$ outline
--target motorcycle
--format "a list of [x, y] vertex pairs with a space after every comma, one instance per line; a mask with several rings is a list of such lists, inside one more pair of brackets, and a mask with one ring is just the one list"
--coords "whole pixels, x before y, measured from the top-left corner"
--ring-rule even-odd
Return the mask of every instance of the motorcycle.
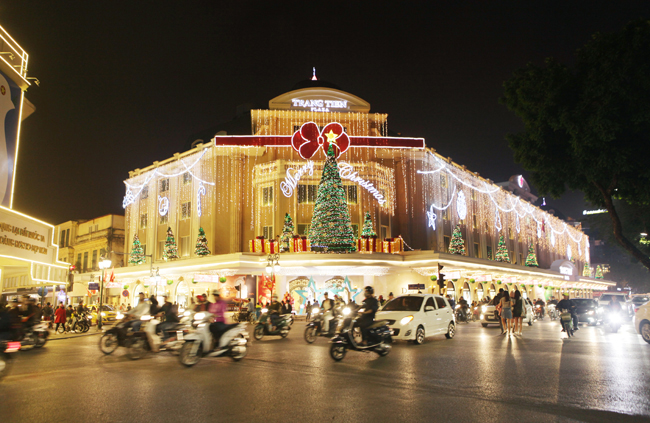
[[375, 352], [381, 356], [386, 356], [390, 352], [392, 343], [391, 330], [388, 326], [388, 320], [380, 320], [373, 323], [368, 329], [368, 346], [360, 346], [355, 339], [355, 333], [360, 333], [359, 328], [354, 327], [358, 318], [347, 317], [344, 320], [341, 332], [330, 340], [331, 345], [330, 352], [330, 356], [336, 361], [340, 361], [345, 357], [347, 350], [367, 352]]
[[346, 307], [341, 309], [337, 309], [335, 314], [336, 316], [329, 321], [329, 325], [328, 332], [323, 332], [324, 317], [319, 308], [315, 307], [312, 312], [313, 320], [308, 323], [304, 334], [304, 338], [306, 342], [311, 344], [315, 341], [317, 336], [332, 337], [335, 335], [338, 326], [344, 316], [349, 315], [351, 311], [349, 307]]
[[256, 340], [261, 340], [265, 335], [270, 336], [274, 336], [278, 335], [285, 339], [288, 336], [293, 319], [291, 315], [281, 315], [277, 323], [276, 329], [272, 331], [272, 326], [270, 316], [268, 313], [268, 309], [264, 308], [257, 324], [254, 329], [254, 333], [253, 334]]
[[607, 322], [611, 331], [614, 333], [618, 332], [622, 324], [622, 316], [620, 312], [616, 311], [609, 311], [607, 315]]
[[141, 320], [147, 322], [144, 330], [133, 333], [128, 347], [127, 356], [133, 360], [139, 359], [149, 351], [154, 352], [165, 351], [169, 351], [173, 353], [179, 353], [185, 341], [183, 331], [184, 325], [180, 323], [168, 331], [168, 333], [175, 332], [177, 336], [163, 344], [160, 336], [156, 332], [161, 321], [149, 315], [141, 316]]
[[540, 321], [543, 320], [544, 316], [544, 311], [542, 306], [540, 305], [536, 305], [535, 308], [535, 315], [536, 319]]
[[28, 346], [35, 348], [42, 348], [46, 343], [48, 339], [49, 335], [48, 325], [47, 322], [39, 322], [32, 326], [25, 329], [24, 335], [20, 341], [21, 345], [21, 348]]
[[20, 350], [21, 346], [20, 342], [12, 341], [0, 341], [0, 380], [8, 373], [11, 363], [12, 359], [11, 354], [12, 354]]
[[103, 334], [99, 342], [99, 348], [104, 354], [108, 355], [114, 352], [120, 346], [129, 349], [131, 342], [131, 337], [133, 333], [129, 330], [131, 321], [124, 319], [124, 315], [118, 313], [117, 318], [121, 320], [113, 327], [107, 330], [105, 329]]
[[567, 310], [562, 310], [560, 314], [560, 319], [561, 325], [564, 330], [569, 338], [573, 336], [574, 336], [573, 319], [571, 313]]
[[456, 321], [460, 323], [468, 323], [472, 320], [473, 316], [470, 312], [468, 307], [467, 306], [463, 308], [460, 304], [456, 304], [455, 309]]
[[248, 334], [246, 331], [247, 323], [237, 323], [230, 325], [226, 325], [225, 329], [221, 334], [217, 343], [210, 330], [211, 313], [201, 312], [194, 315], [197, 329], [184, 337], [185, 341], [180, 351], [179, 360], [185, 366], [190, 367], [198, 363], [203, 355], [210, 357], [225, 356], [230, 356], [234, 361], [238, 361], [245, 357], [247, 353], [248, 343]]

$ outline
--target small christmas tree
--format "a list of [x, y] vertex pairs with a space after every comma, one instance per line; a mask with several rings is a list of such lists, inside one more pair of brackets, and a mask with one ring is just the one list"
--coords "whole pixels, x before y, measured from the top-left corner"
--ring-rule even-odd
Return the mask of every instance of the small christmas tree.
[[366, 211], [361, 236], [365, 238], [375, 237], [377, 236], [375, 230], [374, 232], [373, 224], [370, 212]]
[[168, 227], [167, 236], [165, 243], [163, 254], [163, 259], [167, 260], [174, 259], [178, 259], [178, 252], [176, 243], [171, 227]]
[[529, 246], [528, 255], [526, 259], [525, 265], [529, 267], [538, 267], [538, 263], [535, 251], [533, 245], [532, 241]]
[[508, 252], [506, 244], [503, 235], [501, 235], [498, 244], [498, 246], [495, 258], [496, 261], [509, 263], [510, 261]]
[[294, 232], [294, 224], [291, 217], [290, 217], [289, 213], [285, 213], [283, 232], [281, 240], [280, 248], [281, 252], [290, 251], [290, 241], [293, 236]]
[[312, 251], [345, 252], [351, 252], [356, 250], [356, 244], [350, 221], [350, 216], [347, 204], [346, 195], [342, 183], [332, 144], [330, 143], [327, 153], [327, 157], [323, 170], [313, 214], [309, 235]]
[[604, 278], [602, 269], [600, 265], [597, 265], [595, 274], [595, 278], [598, 279], [602, 279]]
[[196, 255], [202, 257], [211, 254], [211, 253], [207, 246], [207, 239], [205, 233], [205, 232], [202, 227], [200, 227], [196, 245], [195, 252]]
[[585, 263], [583, 270], [583, 276], [586, 277], [591, 277], [591, 268], [588, 263]]
[[464, 241], [462, 237], [462, 234], [459, 223], [454, 229], [452, 234], [452, 238], [450, 242], [449, 251], [450, 254], [456, 254], [465, 255], [465, 248]]
[[144, 255], [144, 251], [139, 239], [138, 235], [136, 234], [133, 242], [129, 262], [130, 264], [137, 265], [145, 263], [146, 259]]

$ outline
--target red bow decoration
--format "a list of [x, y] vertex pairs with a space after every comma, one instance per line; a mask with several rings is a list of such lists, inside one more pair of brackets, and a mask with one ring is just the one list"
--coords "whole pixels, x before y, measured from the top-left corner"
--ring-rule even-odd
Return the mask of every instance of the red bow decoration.
[[299, 130], [294, 133], [291, 140], [293, 148], [297, 151], [303, 159], [310, 159], [318, 150], [322, 146], [325, 153], [327, 153], [330, 143], [333, 147], [336, 159], [350, 147], [350, 138], [344, 131], [343, 126], [337, 122], [330, 123], [324, 127], [320, 132], [318, 126], [315, 122], [308, 122], [303, 124]]

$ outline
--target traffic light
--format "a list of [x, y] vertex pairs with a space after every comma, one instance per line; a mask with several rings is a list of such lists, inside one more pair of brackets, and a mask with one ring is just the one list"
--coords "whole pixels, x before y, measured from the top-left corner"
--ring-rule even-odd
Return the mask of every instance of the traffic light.
[[445, 283], [444, 274], [442, 273], [441, 272], [444, 267], [443, 265], [438, 264], [438, 280], [437, 278], [439, 289], [440, 287], [440, 292], [442, 295], [442, 290], [443, 290], [446, 284]]

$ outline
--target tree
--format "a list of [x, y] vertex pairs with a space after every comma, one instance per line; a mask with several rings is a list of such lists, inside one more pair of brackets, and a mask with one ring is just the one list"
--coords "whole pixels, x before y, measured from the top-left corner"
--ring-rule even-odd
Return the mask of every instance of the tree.
[[525, 265], [529, 267], [538, 267], [538, 263], [535, 250], [532, 241], [529, 246], [528, 253], [526, 260]]
[[163, 259], [167, 260], [172, 259], [176, 259], [179, 257], [178, 254], [176, 242], [172, 231], [171, 227], [168, 227], [166, 240], [163, 252]]
[[600, 265], [597, 265], [595, 273], [595, 278], [598, 279], [602, 279], [604, 278], [602, 269]]
[[583, 272], [583, 276], [586, 277], [591, 277], [591, 269], [589, 263], [585, 263], [584, 265]]
[[290, 251], [290, 243], [294, 233], [294, 224], [291, 217], [290, 217], [289, 213], [285, 213], [283, 232], [280, 247], [281, 251]]
[[327, 158], [325, 162], [313, 214], [309, 235], [312, 251], [350, 252], [356, 250], [355, 241], [350, 221], [350, 217], [347, 202], [332, 145], [330, 144], [327, 153]]
[[136, 234], [133, 241], [129, 262], [130, 264], [137, 265], [145, 263], [146, 259], [144, 255], [144, 251], [139, 239], [138, 235]]
[[373, 224], [370, 212], [368, 210], [365, 214], [365, 216], [362, 231], [362, 237], [375, 237], [377, 236], [375, 231], [374, 230]]
[[509, 255], [507, 247], [503, 235], [501, 235], [499, 239], [498, 246], [495, 258], [496, 261], [510, 263]]
[[449, 251], [447, 251], [451, 254], [456, 254], [465, 255], [465, 243], [462, 237], [462, 234], [459, 223], [454, 229], [452, 234], [452, 238], [450, 242]]
[[623, 226], [614, 200], [619, 199], [629, 204], [650, 204], [650, 169], [647, 165], [650, 158], [650, 151], [647, 147], [650, 139], [650, 21], [636, 21], [629, 24], [619, 32], [610, 34], [596, 34], [576, 55], [575, 65], [570, 67], [548, 58], [543, 67], [530, 64], [516, 71], [504, 85], [505, 92], [500, 101], [524, 121], [525, 132], [506, 136], [516, 160], [531, 173], [531, 178], [541, 193], [559, 197], [568, 189], [583, 191], [586, 199], [597, 207], [604, 207], [608, 212], [614, 237], [619, 245], [650, 270], [650, 257], [625, 235]]
[[204, 229], [200, 226], [196, 245], [195, 250], [196, 255], [201, 257], [206, 256], [211, 254], [211, 253], [207, 246], [207, 238]]

